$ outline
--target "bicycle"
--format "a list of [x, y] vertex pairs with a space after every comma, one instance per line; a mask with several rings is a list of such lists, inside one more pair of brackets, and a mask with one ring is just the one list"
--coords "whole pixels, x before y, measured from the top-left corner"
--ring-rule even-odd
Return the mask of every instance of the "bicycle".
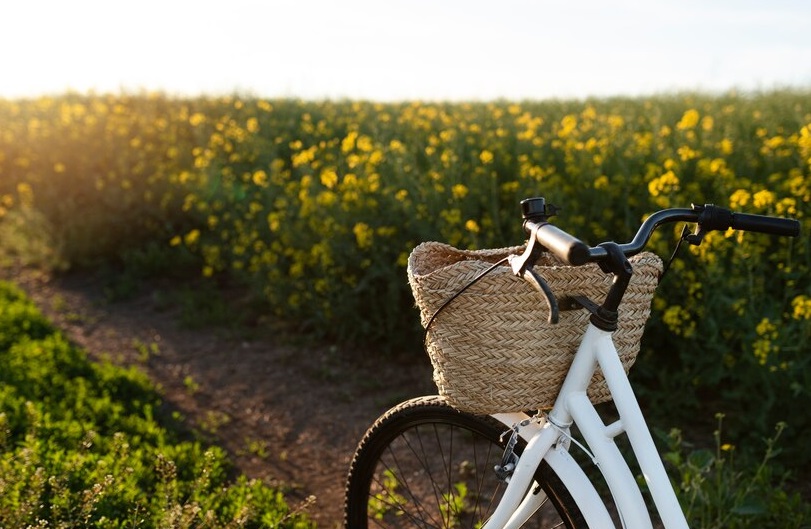
[[[657, 227], [678, 221], [697, 225], [693, 234], [684, 229], [681, 240], [698, 246], [708, 231], [733, 229], [797, 237], [801, 226], [797, 220], [732, 212], [713, 205], [661, 210], [647, 217], [629, 243], [605, 243], [592, 247], [548, 222], [557, 210], [541, 198], [522, 200], [525, 231], [529, 234], [525, 250], [491, 265], [448, 299], [434, 315], [446, 308], [470, 286], [498, 266], [510, 265], [513, 274], [524, 278], [543, 294], [551, 322], [562, 310], [587, 309], [589, 315], [580, 342], [550, 409], [535, 413], [515, 411], [478, 414], [454, 408], [444, 396], [428, 396], [405, 401], [386, 412], [367, 430], [352, 460], [346, 484], [345, 523], [348, 529], [375, 527], [481, 527], [492, 529], [527, 527], [614, 528], [617, 522], [623, 527], [653, 528], [652, 517], [639, 485], [615, 440], [624, 434], [641, 472], [661, 524], [668, 529], [687, 529], [687, 523], [630, 384], [613, 339], [622, 302], [634, 271], [628, 259], [641, 253]], [[559, 300], [533, 266], [544, 251], [553, 254], [571, 268], [596, 263], [613, 278], [601, 305], [581, 297]], [[602, 372], [617, 418], [607, 424], [587, 394], [597, 369]], [[603, 499], [596, 485], [569, 451], [575, 443], [596, 462], [610, 493], [610, 508]], [[580, 431], [578, 440], [572, 434], [573, 427]], [[427, 334], [433, 318], [425, 324]]]

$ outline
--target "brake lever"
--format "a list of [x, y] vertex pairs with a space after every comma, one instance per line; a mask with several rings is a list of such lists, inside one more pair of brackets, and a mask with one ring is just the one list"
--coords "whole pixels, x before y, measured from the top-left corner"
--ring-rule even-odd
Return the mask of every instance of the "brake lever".
[[696, 225], [695, 232], [691, 234], [683, 235], [683, 240], [685, 240], [690, 244], [696, 246], [700, 245], [707, 233], [711, 231], [723, 231], [728, 229], [732, 223], [732, 212], [726, 209], [710, 204], [706, 204], [702, 206], [693, 204], [692, 209], [700, 214]]
[[540, 245], [537, 242], [537, 232], [543, 224], [539, 223], [532, 227], [525, 251], [520, 256], [516, 255], [509, 256], [509, 263], [514, 275], [518, 276], [522, 276], [525, 269], [533, 266], [539, 255], [540, 251], [535, 255], [537, 245], [540, 249]]
[[549, 286], [541, 276], [531, 268], [527, 268], [524, 272], [521, 277], [530, 283], [540, 292], [544, 295], [549, 310], [548, 323], [555, 324], [559, 322], [559, 307], [557, 299]]
[[532, 228], [526, 250], [520, 255], [509, 255], [508, 260], [514, 275], [521, 277], [531, 284], [537, 290], [543, 294], [549, 311], [548, 322], [555, 325], [559, 320], [559, 307], [557, 299], [551, 289], [542, 276], [535, 272], [532, 267], [544, 249], [537, 243], [536, 235], [540, 225], [537, 225]]

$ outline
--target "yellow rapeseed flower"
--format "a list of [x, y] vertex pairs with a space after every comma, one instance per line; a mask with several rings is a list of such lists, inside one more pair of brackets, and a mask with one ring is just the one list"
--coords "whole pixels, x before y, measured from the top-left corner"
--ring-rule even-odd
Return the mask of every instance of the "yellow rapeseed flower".
[[405, 148], [404, 144], [400, 141], [395, 139], [396, 140], [391, 140], [389, 144], [389, 150], [396, 153], [401, 154], [405, 152]]
[[625, 125], [625, 121], [623, 117], [619, 115], [610, 115], [607, 119], [608, 124], [611, 128], [616, 130], [621, 128]]
[[730, 207], [733, 209], [739, 209], [745, 207], [749, 202], [751, 198], [751, 193], [744, 189], [737, 189], [730, 197]]
[[301, 261], [297, 261], [292, 263], [289, 269], [289, 276], [292, 278], [296, 278], [304, 276], [304, 266]]
[[808, 165], [811, 167], [811, 125], [806, 125], [800, 130], [800, 134], [797, 138], [797, 144], [800, 152], [803, 157], [808, 157], [807, 160]]
[[479, 233], [480, 229], [479, 225], [478, 224], [475, 220], [471, 219], [470, 219], [466, 221], [465, 226], [466, 230], [467, 230], [473, 233]]
[[679, 154], [681, 161], [688, 161], [698, 157], [699, 153], [691, 148], [687, 146], [682, 146], [677, 149], [677, 153]]
[[348, 135], [342, 140], [341, 145], [341, 149], [344, 154], [351, 152], [355, 147], [355, 143], [357, 139], [358, 133], [354, 131], [350, 131]]
[[277, 232], [281, 225], [281, 214], [277, 212], [272, 212], [268, 214], [267, 219], [268, 226], [271, 232]]
[[264, 170], [258, 170], [253, 173], [252, 178], [253, 183], [258, 186], [262, 187], [266, 187], [268, 184], [268, 176]]
[[445, 129], [441, 131], [440, 130], [439, 137], [443, 142], [447, 143], [451, 142], [454, 138], [457, 132], [453, 129]]
[[776, 205], [777, 214], [782, 215], [787, 215], [793, 217], [797, 215], [797, 202], [795, 198], [787, 197], [780, 200]]
[[385, 156], [382, 150], [376, 149], [369, 155], [368, 162], [371, 165], [377, 165], [382, 162]]
[[761, 190], [753, 195], [753, 204], [755, 208], [762, 208], [767, 207], [771, 205], [775, 202], [775, 194], [767, 190]]
[[333, 189], [337, 185], [339, 177], [337, 173], [334, 169], [330, 168], [325, 168], [320, 175], [320, 180], [322, 184], [329, 189]]
[[193, 229], [184, 236], [184, 242], [187, 246], [191, 246], [195, 244], [199, 241], [200, 235], [200, 231], [197, 229]]
[[593, 105], [588, 104], [581, 114], [581, 118], [588, 120], [594, 120], [597, 116], [597, 112]]
[[792, 314], [793, 318], [799, 320], [803, 319], [807, 320], [811, 320], [811, 297], [804, 295], [799, 295], [792, 300], [793, 313]]
[[468, 193], [468, 189], [465, 185], [461, 184], [456, 184], [451, 187], [452, 194], [455, 199], [460, 199], [465, 197]]
[[307, 164], [311, 162], [315, 159], [316, 152], [318, 147], [314, 145], [307, 149], [301, 151], [293, 155], [291, 160], [294, 167], [299, 167]]
[[371, 152], [374, 148], [373, 140], [368, 136], [362, 135], [357, 138], [356, 145], [357, 149], [362, 152]]
[[189, 121], [190, 124], [195, 127], [200, 125], [206, 121], [206, 118], [204, 114], [198, 112], [190, 116]]
[[651, 195], [655, 197], [664, 194], [670, 193], [679, 189], [680, 180], [673, 171], [667, 171], [666, 173], [650, 182], [648, 188]]
[[683, 115], [680, 121], [677, 123], [676, 128], [680, 130], [686, 130], [693, 129], [699, 122], [700, 116], [699, 112], [695, 109], [688, 109]]
[[759, 338], [753, 342], [753, 353], [761, 365], [766, 365], [770, 354], [779, 352], [779, 347], [772, 344], [772, 340], [778, 337], [777, 326], [767, 318], [763, 318], [760, 323], [755, 327]]
[[440, 157], [441, 162], [444, 167], [450, 167], [456, 159], [455, 152], [450, 149], [444, 149]]
[[357, 246], [362, 249], [370, 247], [373, 241], [373, 231], [368, 224], [361, 222], [355, 224], [353, 230], [356, 240]]
[[483, 150], [480, 154], [479, 158], [482, 163], [486, 165], [492, 163], [494, 159], [494, 156], [492, 152], [488, 150]]
[[662, 316], [662, 320], [675, 334], [687, 337], [691, 336], [694, 332], [695, 328], [695, 322], [691, 317], [689, 312], [685, 309], [678, 305], [674, 305], [668, 307], [664, 312]]
[[763, 318], [760, 322], [756, 327], [756, 331], [758, 335], [763, 336], [767, 336], [775, 337], [777, 328], [768, 318]]
[[21, 182], [16, 185], [17, 193], [19, 198], [19, 202], [22, 206], [27, 207], [33, 206], [34, 198], [34, 194], [31, 185], [26, 182]]
[[331, 206], [337, 201], [338, 197], [334, 192], [330, 191], [323, 191], [316, 196], [316, 203], [322, 206]]
[[709, 164], [710, 172], [713, 174], [718, 174], [726, 168], [726, 161], [720, 158], [716, 158], [711, 160]]
[[561, 119], [561, 127], [558, 132], [558, 136], [561, 138], [565, 138], [571, 134], [575, 129], [577, 125], [577, 118], [572, 115], [568, 115]]

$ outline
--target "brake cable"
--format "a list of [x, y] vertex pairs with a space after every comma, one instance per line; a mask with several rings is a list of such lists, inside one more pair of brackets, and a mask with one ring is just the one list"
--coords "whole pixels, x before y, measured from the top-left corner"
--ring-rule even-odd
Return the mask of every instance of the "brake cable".
[[659, 278], [659, 282], [661, 282], [670, 268], [676, 257], [683, 243], [691, 234], [691, 233], [686, 222], [683, 226], [682, 232], [680, 236], [677, 244], [672, 254], [667, 262], [664, 266], [663, 270]]

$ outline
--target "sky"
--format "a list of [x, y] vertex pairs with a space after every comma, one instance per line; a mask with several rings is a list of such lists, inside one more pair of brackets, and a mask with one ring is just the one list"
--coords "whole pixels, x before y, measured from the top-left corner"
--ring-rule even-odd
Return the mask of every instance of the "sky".
[[271, 98], [397, 100], [464, 100], [580, 98], [698, 90], [714, 92], [762, 90], [811, 86], [811, 3], [805, 0], [577, 0], [284, 0], [11, 0], [0, 3], [0, 97], [12, 98], [64, 93], [68, 91], [106, 93], [157, 91], [172, 95], [243, 94]]

